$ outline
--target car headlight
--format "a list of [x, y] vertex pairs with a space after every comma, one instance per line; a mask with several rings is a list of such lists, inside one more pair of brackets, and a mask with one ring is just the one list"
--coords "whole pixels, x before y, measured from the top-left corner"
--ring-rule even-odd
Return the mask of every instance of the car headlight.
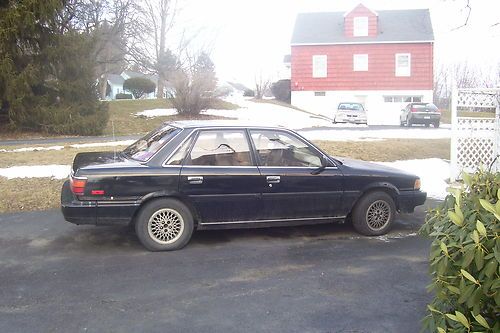
[[421, 187], [421, 182], [420, 178], [417, 178], [415, 181], [414, 185], [414, 189], [417, 190], [419, 190]]

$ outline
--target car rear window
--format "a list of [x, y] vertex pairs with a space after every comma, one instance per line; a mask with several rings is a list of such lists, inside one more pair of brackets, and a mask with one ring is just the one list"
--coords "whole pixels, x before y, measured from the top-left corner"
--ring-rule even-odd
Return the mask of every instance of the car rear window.
[[182, 129], [169, 125], [164, 125], [151, 132], [128, 147], [123, 151], [124, 154], [132, 159], [144, 162], [148, 160], [163, 146], [179, 133]]
[[364, 111], [363, 107], [361, 104], [357, 103], [342, 103], [338, 105], [338, 110], [357, 111]]
[[434, 104], [428, 103], [430, 104], [413, 104], [413, 108], [416, 109], [427, 109], [433, 111], [437, 111], [438, 109]]

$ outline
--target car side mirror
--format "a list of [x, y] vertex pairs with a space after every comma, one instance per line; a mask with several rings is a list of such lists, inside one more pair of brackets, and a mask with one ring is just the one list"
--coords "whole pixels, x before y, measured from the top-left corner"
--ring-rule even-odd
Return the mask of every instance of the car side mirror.
[[325, 155], [322, 155], [320, 159], [321, 163], [321, 166], [316, 169], [314, 169], [311, 173], [312, 175], [316, 175], [319, 174], [325, 170], [327, 166], [329, 166], [330, 163], [328, 159]]

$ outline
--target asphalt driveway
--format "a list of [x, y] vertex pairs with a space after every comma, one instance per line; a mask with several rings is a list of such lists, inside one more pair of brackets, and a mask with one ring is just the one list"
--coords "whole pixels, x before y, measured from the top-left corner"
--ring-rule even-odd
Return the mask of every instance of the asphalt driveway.
[[415, 235], [424, 218], [424, 208], [419, 207], [414, 215], [398, 215], [394, 230], [387, 236], [375, 238], [360, 237], [349, 226], [331, 225], [245, 230], [197, 232], [184, 250], [167, 253], [149, 253], [141, 247], [133, 232], [127, 228], [75, 226], [65, 222], [58, 211], [0, 215], [0, 332], [372, 332], [419, 332], [426, 305], [431, 297], [424, 288], [430, 281], [427, 272], [428, 241]]

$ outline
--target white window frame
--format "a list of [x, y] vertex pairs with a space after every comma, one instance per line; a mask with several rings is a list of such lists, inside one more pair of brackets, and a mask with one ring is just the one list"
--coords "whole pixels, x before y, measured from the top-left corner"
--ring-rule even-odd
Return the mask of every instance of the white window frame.
[[353, 71], [368, 71], [369, 66], [368, 63], [368, 54], [353, 54]]
[[312, 77], [315, 78], [326, 78], [328, 73], [327, 69], [328, 65], [327, 55], [313, 55], [312, 58]]
[[[395, 76], [400, 77], [410, 77], [411, 75], [411, 54], [409, 53], [396, 53], [395, 56]], [[408, 66], [403, 68], [400, 64], [399, 58], [404, 56], [408, 57]]]
[[366, 16], [362, 16], [358, 17], [354, 17], [353, 22], [353, 36], [357, 37], [368, 36], [368, 17]]

